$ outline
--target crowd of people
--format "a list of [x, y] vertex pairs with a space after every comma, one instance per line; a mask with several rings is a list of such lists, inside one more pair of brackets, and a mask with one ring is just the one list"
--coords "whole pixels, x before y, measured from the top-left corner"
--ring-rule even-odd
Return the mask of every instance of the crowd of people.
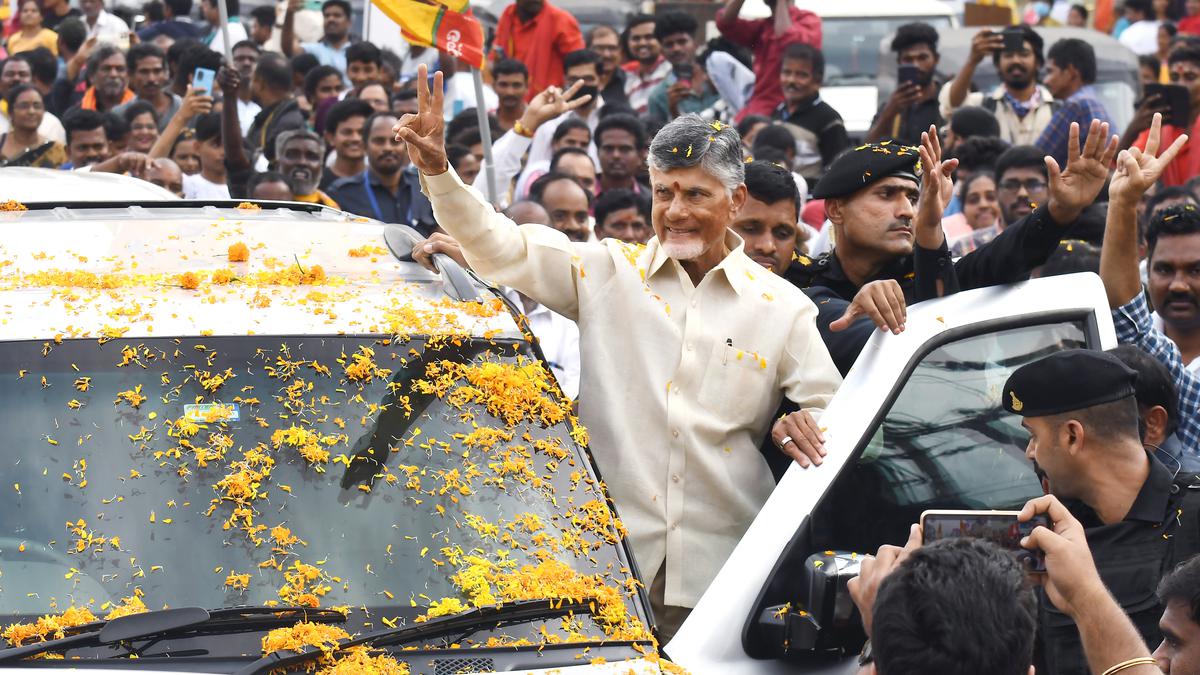
[[[1028, 504], [1024, 517], [1048, 513], [1054, 527], [1035, 529], [1028, 544], [1046, 551], [1048, 574], [1036, 598], [1013, 561], [985, 542], [884, 548], [852, 588], [876, 651], [863, 659], [882, 672], [1025, 672], [1035, 660], [1044, 672], [1139, 673], [1156, 666], [1178, 673], [1200, 672], [1200, 502], [1194, 501], [1200, 458], [1200, 155], [1189, 140], [1200, 128], [1200, 0], [1125, 0], [1111, 33], [1140, 58], [1142, 81], [1181, 89], [1149, 89], [1124, 129], [1096, 91], [1097, 55], [1089, 40], [1070, 36], [1048, 44], [1029, 23], [978, 31], [958, 72], [940, 70], [939, 30], [921, 21], [899, 26], [890, 42], [891, 57], [905, 74], [859, 139], [821, 94], [826, 72], [821, 17], [786, 0], [767, 1], [768, 17], [745, 19], [742, 0], [727, 0], [715, 14], [715, 39], [691, 12], [668, 8], [582, 31], [575, 17], [549, 0], [518, 0], [502, 11], [489, 44], [482, 101], [477, 99], [470, 64], [432, 48], [383, 49], [351, 33], [356, 9], [346, 0], [323, 0], [319, 13], [301, 0], [254, 8], [243, 23], [237, 0], [188, 0], [152, 0], [136, 27], [100, 0], [22, 0], [5, 33], [0, 74], [0, 163], [130, 174], [191, 200], [304, 200], [385, 222], [410, 224], [426, 237], [413, 252], [418, 263], [444, 252], [499, 285], [523, 308], [561, 387], [576, 403], [647, 585], [664, 640], [681, 624], [775, 486], [781, 459], [817, 471], [826, 457], [820, 415], [875, 330], [904, 331], [908, 305], [965, 290], [1078, 271], [1095, 271], [1103, 279], [1121, 347], [1109, 353], [1063, 352], [1015, 372], [998, 401], [1030, 430], [1029, 451], [1049, 496]], [[1083, 4], [1037, 2], [1013, 16], [1086, 28], [1095, 20]], [[990, 90], [977, 87], [977, 69], [990, 58], [1001, 82]], [[1182, 89], [1186, 115], [1164, 93]], [[231, 21], [219, 26], [221, 1]]]

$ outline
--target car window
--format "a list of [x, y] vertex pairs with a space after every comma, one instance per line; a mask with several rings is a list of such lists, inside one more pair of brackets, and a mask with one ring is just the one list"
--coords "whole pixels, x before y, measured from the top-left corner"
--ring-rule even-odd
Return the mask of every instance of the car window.
[[1016, 368], [1063, 349], [1087, 347], [1085, 327], [1081, 322], [1036, 325], [1002, 330], [959, 339], [936, 348], [920, 359], [856, 461], [845, 469], [814, 515], [814, 550], [827, 549], [873, 551], [882, 543], [904, 541], [908, 526], [926, 509], [1012, 509], [1043, 493], [1031, 463], [1023, 456], [1029, 434], [1020, 427], [1020, 419], [1001, 408], [1002, 385]]

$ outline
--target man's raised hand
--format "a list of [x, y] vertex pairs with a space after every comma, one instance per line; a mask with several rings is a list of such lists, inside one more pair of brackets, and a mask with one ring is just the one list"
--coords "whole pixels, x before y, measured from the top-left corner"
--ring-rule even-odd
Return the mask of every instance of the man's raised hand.
[[406, 142], [411, 163], [427, 176], [440, 175], [450, 169], [445, 147], [443, 110], [444, 106], [443, 76], [440, 70], [434, 73], [432, 93], [429, 85], [427, 65], [420, 64], [417, 77], [418, 112], [405, 114], [393, 129], [396, 139]]
[[1086, 142], [1080, 150], [1080, 130], [1077, 123], [1072, 123], [1069, 134], [1067, 166], [1061, 169], [1056, 161], [1048, 155], [1045, 159], [1049, 181], [1050, 196], [1048, 206], [1052, 218], [1060, 225], [1068, 225], [1076, 219], [1082, 210], [1094, 202], [1108, 177], [1109, 168], [1117, 152], [1119, 140], [1115, 135], [1110, 136], [1109, 124], [1092, 119]]
[[1188, 140], [1188, 135], [1181, 135], [1160, 156], [1156, 156], [1161, 144], [1162, 113], [1155, 113], [1150, 128], [1145, 150], [1140, 150], [1135, 147], [1121, 152], [1117, 157], [1116, 169], [1110, 181], [1109, 193], [1110, 201], [1117, 204], [1136, 205], [1146, 191], [1157, 181], [1165, 169], [1176, 157]]
[[527, 105], [526, 110], [521, 119], [521, 125], [531, 133], [543, 124], [566, 112], [574, 110], [586, 104], [591, 101], [592, 96], [588, 95], [571, 100], [583, 85], [583, 81], [578, 81], [564, 91], [555, 86], [548, 87], [532, 98]]
[[928, 131], [922, 133], [922, 140], [919, 150], [922, 168], [920, 196], [914, 226], [917, 244], [927, 249], [936, 250], [941, 246], [944, 240], [944, 232], [941, 225], [942, 215], [953, 194], [954, 185], [952, 176], [959, 163], [957, 159], [943, 160], [942, 151], [936, 128], [931, 125]]

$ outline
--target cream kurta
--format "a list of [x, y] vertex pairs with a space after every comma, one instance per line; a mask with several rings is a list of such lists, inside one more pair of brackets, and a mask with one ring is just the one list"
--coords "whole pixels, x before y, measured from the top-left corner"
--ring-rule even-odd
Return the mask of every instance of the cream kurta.
[[581, 354], [580, 417], [590, 434], [592, 451], [622, 520], [646, 585], [666, 560], [665, 603], [693, 608], [775, 486], [759, 448], [783, 395], [818, 415], [842, 381], [815, 326], [817, 308], [800, 290], [750, 260], [736, 234], [726, 235], [731, 253], [695, 287], [680, 264], [664, 254], [655, 239], [643, 247], [610, 240], [574, 244], [562, 233], [542, 225], [516, 226], [450, 172], [423, 179], [438, 223], [459, 241], [470, 265], [484, 278], [516, 289], [579, 324]]

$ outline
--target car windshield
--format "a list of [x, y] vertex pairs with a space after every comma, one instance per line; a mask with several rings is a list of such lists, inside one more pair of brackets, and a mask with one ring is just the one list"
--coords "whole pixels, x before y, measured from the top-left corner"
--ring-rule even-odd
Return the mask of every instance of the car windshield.
[[916, 21], [927, 23], [937, 29], [950, 28], [951, 22], [949, 16], [930, 16], [926, 17], [849, 17], [825, 18], [822, 23], [822, 42], [826, 65], [824, 85], [874, 85], [878, 76], [881, 41], [893, 33], [902, 25]]
[[[553, 622], [483, 636], [514, 642], [644, 636], [630, 595], [636, 587], [619, 543], [621, 531], [581, 450], [587, 435], [525, 340], [357, 336], [250, 336], [0, 342], [0, 370], [13, 378], [0, 392], [0, 420], [7, 432], [0, 454], [6, 485], [0, 492], [0, 620], [6, 625], [69, 608], [86, 608], [97, 617], [163, 607], [279, 604], [350, 608], [349, 632], [459, 612], [473, 605], [549, 597], [598, 597], [602, 619]], [[248, 642], [229, 640], [204, 646], [209, 654], [255, 652], [259, 635]]]

